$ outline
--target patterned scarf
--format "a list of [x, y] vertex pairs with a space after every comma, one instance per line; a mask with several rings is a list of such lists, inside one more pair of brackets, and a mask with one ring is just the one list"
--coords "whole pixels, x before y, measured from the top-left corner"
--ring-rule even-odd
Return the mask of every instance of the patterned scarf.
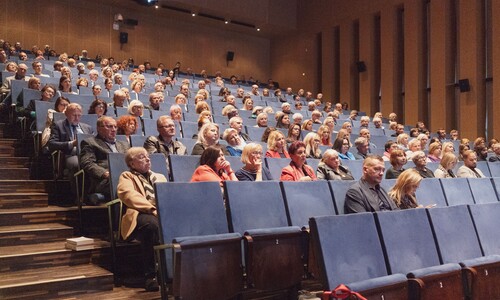
[[138, 172], [134, 171], [131, 172], [138, 177], [141, 182], [145, 192], [145, 197], [149, 202], [155, 206], [156, 206], [156, 202], [154, 190], [153, 186], [157, 179], [153, 172], [150, 171], [146, 174], [147, 178], [142, 174]]

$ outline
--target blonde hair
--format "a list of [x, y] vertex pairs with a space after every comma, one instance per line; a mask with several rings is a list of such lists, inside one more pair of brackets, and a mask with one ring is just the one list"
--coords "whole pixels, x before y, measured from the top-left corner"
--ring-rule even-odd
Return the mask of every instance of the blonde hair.
[[217, 132], [219, 133], [219, 128], [218, 124], [214, 123], [206, 123], [201, 127], [199, 131], [198, 136], [197, 142], [202, 144], [205, 146], [211, 146], [209, 145], [208, 145], [206, 140], [205, 137], [206, 132], [212, 128], [212, 126], [216, 128], [217, 128]]
[[257, 143], [248, 143], [243, 149], [242, 153], [241, 158], [242, 163], [245, 164], [245, 165], [250, 163], [250, 156], [252, 152], [257, 151], [262, 151], [262, 145], [261, 145]]
[[319, 135], [320, 139], [322, 142], [323, 144], [322, 136], [323, 132], [327, 130], [329, 133], [328, 137], [326, 141], [326, 145], [328, 146], [332, 146], [331, 137], [331, 133], [330, 128], [326, 125], [322, 125], [318, 128], [317, 133]]
[[390, 198], [394, 201], [397, 206], [400, 207], [402, 202], [402, 199], [406, 196], [408, 196], [411, 202], [416, 206], [418, 206], [415, 195], [413, 194], [407, 194], [408, 189], [412, 185], [417, 185], [422, 181], [422, 176], [415, 169], [411, 168], [401, 173], [397, 179], [395, 185], [391, 189], [388, 194]]
[[440, 162], [440, 165], [446, 170], [450, 169], [449, 168], [450, 163], [455, 162], [459, 161], [458, 160], [457, 156], [454, 154], [449, 152], [444, 154]]
[[317, 133], [313, 132], [309, 132], [305, 137], [303, 141], [305, 143], [306, 147], [306, 154], [309, 155], [313, 154], [314, 156], [319, 158], [321, 155], [321, 149], [320, 151], [319, 147], [315, 147], [314, 139], [316, 139], [321, 140], [320, 136]]
[[275, 144], [276, 144], [276, 140], [280, 134], [283, 138], [285, 138], [284, 134], [281, 131], [277, 130], [273, 130], [269, 135], [267, 143], [268, 150], [276, 151]]

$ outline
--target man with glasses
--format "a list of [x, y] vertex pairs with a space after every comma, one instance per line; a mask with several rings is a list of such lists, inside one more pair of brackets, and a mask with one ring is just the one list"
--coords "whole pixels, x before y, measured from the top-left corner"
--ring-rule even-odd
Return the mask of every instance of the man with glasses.
[[187, 148], [180, 142], [175, 139], [176, 132], [176, 128], [173, 119], [169, 116], [164, 116], [159, 117], [157, 121], [157, 128], [159, 135], [157, 136], [149, 136], [144, 143], [144, 147], [148, 153], [162, 153], [167, 159], [170, 154], [181, 155], [187, 155]]
[[103, 116], [97, 120], [97, 136], [86, 139], [81, 142], [80, 166], [90, 178], [91, 183], [89, 190], [89, 194], [102, 194], [100, 195], [91, 195], [88, 200], [95, 205], [99, 201], [105, 201], [110, 199], [109, 180], [110, 175], [108, 161], [108, 153], [124, 153], [131, 147], [128, 143], [116, 140], [117, 126], [116, 120], [111, 117]]

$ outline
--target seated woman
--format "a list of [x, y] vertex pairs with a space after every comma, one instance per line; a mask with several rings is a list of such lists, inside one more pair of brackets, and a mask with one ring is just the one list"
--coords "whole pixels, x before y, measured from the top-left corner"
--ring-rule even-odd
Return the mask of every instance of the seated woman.
[[280, 178], [281, 181], [310, 181], [317, 180], [316, 176], [312, 168], [306, 164], [306, 147], [303, 141], [296, 141], [291, 144], [289, 148], [291, 160], [290, 165], [283, 168]]
[[[46, 146], [51, 134], [51, 129], [52, 125], [54, 122], [54, 114], [55, 112], [64, 113], [67, 107], [70, 103], [69, 99], [66, 98], [61, 96], [56, 101], [54, 105], [54, 109], [49, 109], [48, 108], [46, 121], [44, 129], [42, 133], [41, 146], [42, 149]], [[47, 150], [48, 152], [48, 149], [44, 149]]]
[[244, 165], [239, 171], [238, 169], [235, 174], [239, 181], [252, 181], [273, 180], [272, 176], [267, 168], [263, 163], [262, 157], [263, 155], [262, 150], [263, 150], [261, 145], [256, 143], [248, 143], [244, 148], [241, 156], [241, 160]]
[[323, 157], [321, 161], [318, 165], [316, 173], [317, 178], [321, 180], [355, 180], [348, 168], [341, 165], [339, 157], [337, 150], [329, 149], [324, 152]]
[[286, 140], [287, 144], [289, 145], [295, 141], [300, 140], [301, 138], [301, 126], [298, 124], [293, 123], [289, 128], [288, 133]]
[[210, 108], [208, 103], [204, 101], [201, 101], [196, 104], [195, 109], [196, 114], [200, 114], [202, 111], [206, 111], [210, 112]]
[[[39, 78], [37, 77], [31, 77], [28, 81], [28, 87], [29, 89], [40, 90], [41, 84], [41, 82]], [[22, 91], [17, 98], [16, 101], [16, 112], [20, 113], [19, 112], [24, 109], [24, 97]]]
[[127, 110], [129, 115], [131, 115], [137, 117], [142, 117], [143, 115], [144, 109], [144, 105], [141, 101], [137, 100], [132, 100], [129, 105]]
[[306, 157], [309, 158], [317, 159], [321, 159], [322, 155], [321, 154], [321, 150], [319, 149], [320, 141], [320, 137], [317, 133], [313, 132], [309, 132], [305, 137], [303, 142], [306, 146]]
[[[418, 204], [416, 198], [415, 193], [419, 186], [422, 178], [416, 170], [412, 169], [408, 169], [401, 173], [396, 182], [394, 186], [388, 193], [389, 196], [394, 202], [399, 209], [422, 208], [423, 206]], [[435, 205], [430, 205], [426, 207], [429, 208]]]
[[191, 179], [191, 182], [209, 181], [215, 181], [220, 183], [221, 189], [223, 185], [223, 181], [229, 180], [230, 181], [238, 181], [237, 177], [231, 168], [230, 164], [225, 158], [223, 150], [217, 144], [212, 146], [208, 146], [203, 152], [200, 158], [200, 165], [194, 172]]
[[[409, 149], [409, 138], [408, 134], [404, 133], [397, 135], [397, 143], [400, 148], [404, 151], [408, 151]], [[419, 143], [420, 145], [420, 142]]]
[[132, 135], [136, 134], [136, 133], [138, 126], [138, 122], [136, 117], [128, 115], [125, 115], [120, 117], [117, 121], [117, 134], [121, 135], [125, 135], [129, 145], [131, 144], [130, 137]]
[[230, 155], [225, 146], [219, 145], [219, 126], [214, 123], [205, 123], [201, 128], [198, 134], [197, 142], [194, 146], [191, 155], [202, 155], [205, 149], [211, 146], [218, 146], [222, 150], [225, 155]]
[[253, 101], [251, 97], [249, 96], [245, 96], [243, 99], [244, 103], [243, 108], [242, 106], [241, 110], [245, 110], [252, 111], [253, 109]]
[[350, 143], [348, 138], [344, 137], [345, 138], [338, 138], [334, 141], [333, 148], [335, 150], [339, 153], [339, 157], [342, 159], [349, 160], [355, 160], [355, 158], [353, 154], [352, 153], [348, 151], [350, 147]]
[[[33, 119], [33, 121], [36, 117], [35, 106], [35, 101], [37, 100], [32, 99], [29, 103], [27, 107], [22, 107], [24, 106], [17, 107], [17, 113], [21, 116], [27, 117]], [[45, 85], [42, 89], [41, 91], [42, 93], [40, 101], [50, 102], [54, 96], [55, 94], [55, 89], [53, 86], [49, 85]]]
[[321, 139], [321, 145], [332, 147], [333, 145], [331, 139], [331, 132], [330, 128], [326, 125], [321, 125], [318, 129], [317, 133]]
[[441, 159], [440, 164], [436, 170], [434, 172], [434, 176], [437, 178], [456, 178], [456, 176], [453, 171], [454, 167], [455, 167], [457, 162], [458, 162], [458, 159], [455, 154], [451, 153], [445, 153]]
[[313, 126], [313, 123], [311, 119], [308, 119], [304, 120], [302, 124], [301, 129], [307, 131], [313, 131], [312, 124]]
[[388, 179], [394, 179], [398, 178], [401, 173], [406, 170], [402, 167], [407, 163], [407, 158], [405, 152], [398, 148], [399, 149], [393, 150], [392, 150], [390, 154], [390, 158], [391, 168], [389, 168], [386, 172], [385, 178]]
[[276, 125], [276, 128], [283, 128], [288, 129], [290, 125], [290, 118], [288, 114], [284, 113], [278, 117]]
[[125, 160], [130, 170], [122, 173], [119, 179], [117, 190], [117, 194], [120, 199], [126, 206], [126, 213], [122, 216], [121, 231], [121, 235], [124, 240], [131, 240], [136, 239], [140, 241], [145, 279], [145, 289], [148, 291], [158, 291], [158, 285], [156, 278], [154, 251], [153, 247], [159, 244], [159, 229], [155, 197], [153, 186], [155, 182], [167, 182], [165, 176], [151, 171], [151, 163], [147, 151], [142, 147], [132, 147], [126, 153]]
[[413, 156], [412, 159], [415, 165], [414, 169], [419, 173], [421, 177], [426, 178], [434, 178], [434, 173], [426, 167], [427, 163], [427, 158], [424, 152], [422, 151], [416, 151]]
[[267, 143], [267, 147], [268, 149], [266, 153], [266, 157], [277, 158], [290, 158], [289, 154], [286, 149], [286, 142], [283, 133], [276, 129], [270, 133], [269, 136]]
[[407, 152], [406, 150], [406, 155], [409, 160], [411, 160], [413, 155], [417, 152], [421, 151], [421, 144], [419, 140], [415, 139], [413, 139], [407, 144], [408, 148]]
[[100, 99], [95, 99], [91, 104], [88, 111], [88, 114], [97, 114], [99, 118], [107, 114], [107, 111], [108, 107], [105, 101], [104, 101]]
[[268, 125], [268, 117], [267, 113], [261, 112], [261, 113], [257, 115], [256, 121], [256, 125], [253, 127], [267, 127]]
[[227, 150], [231, 156], [242, 156], [242, 153], [244, 146], [241, 141], [240, 135], [238, 133], [236, 129], [232, 128], [228, 128], [224, 131], [223, 136], [223, 140], [224, 140], [228, 143]]
[[440, 162], [441, 158], [442, 147], [441, 143], [437, 142], [435, 142], [429, 145], [428, 160], [431, 162]]
[[61, 76], [59, 81], [58, 94], [61, 95], [61, 93], [75, 94], [77, 94], [72, 92], [72, 85], [71, 78], [65, 76]]

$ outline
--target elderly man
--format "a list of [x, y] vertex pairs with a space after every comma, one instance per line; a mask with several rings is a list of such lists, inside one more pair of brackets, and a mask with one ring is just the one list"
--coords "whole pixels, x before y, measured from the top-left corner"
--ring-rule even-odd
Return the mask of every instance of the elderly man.
[[386, 191], [380, 186], [385, 170], [385, 166], [382, 157], [378, 156], [367, 156], [363, 163], [363, 174], [361, 179], [350, 187], [346, 193], [344, 208], [345, 214], [364, 212], [370, 212], [392, 210], [396, 210], [398, 209], [394, 202], [389, 197]]
[[282, 108], [282, 112], [286, 114], [292, 114], [291, 107], [291, 105], [289, 103], [285, 102], [286, 103], [282, 103], [281, 108]]
[[97, 201], [110, 200], [109, 179], [110, 175], [108, 163], [108, 153], [125, 153], [130, 147], [127, 142], [116, 140], [117, 126], [116, 120], [110, 117], [104, 116], [97, 120], [97, 136], [86, 139], [81, 142], [80, 164], [86, 175], [89, 175], [91, 183], [89, 190], [89, 194], [101, 193], [103, 197], [95, 197], [91, 196], [89, 200], [95, 205]]
[[149, 96], [149, 100], [150, 104], [147, 107], [148, 111], [149, 109], [149, 113], [153, 118], [152, 114], [153, 109], [154, 110], [159, 111], [160, 107], [161, 97], [161, 92], [151, 92]]
[[26, 64], [22, 63], [21, 62], [18, 66], [16, 73], [12, 76], [10, 76], [6, 77], [2, 84], [0, 88], [0, 94], [7, 94], [11, 92], [12, 85], [12, 81], [15, 80], [23, 80], [28, 81], [29, 79], [26, 75], [28, 68]]
[[242, 145], [246, 145], [246, 142], [250, 142], [251, 140], [249, 136], [246, 133], [242, 132], [243, 126], [243, 122], [242, 118], [238, 116], [233, 116], [229, 121], [231, 129], [232, 128], [236, 129], [236, 130], [242, 141]]
[[477, 156], [475, 151], [471, 150], [468, 150], [463, 153], [463, 157], [464, 165], [459, 168], [457, 172], [457, 177], [462, 178], [484, 178], [485, 176], [480, 169], [477, 168]]
[[253, 86], [252, 84], [250, 95], [260, 96], [260, 94], [258, 88], [259, 88], [258, 85], [254, 84]]
[[381, 118], [377, 117], [374, 117], [372, 121], [374, 125], [374, 128], [380, 129], [384, 129], [384, 127], [383, 127]]
[[108, 108], [111, 109], [113, 109], [115, 117], [116, 116], [118, 115], [117, 108], [120, 107], [125, 107], [125, 105], [124, 105], [127, 98], [126, 94], [123, 90], [119, 89], [119, 90], [114, 91], [113, 96], [113, 102], [108, 104]]
[[415, 165], [414, 169], [419, 172], [419, 173], [422, 177], [423, 178], [433, 178], [435, 177], [433, 172], [427, 168], [426, 169], [427, 162], [427, 158], [424, 152], [422, 151], [415, 151], [413, 154], [412, 158], [411, 158]]
[[243, 99], [244, 95], [244, 89], [242, 88], [238, 88], [236, 91], [236, 96], [234, 97], [241, 99]]
[[489, 161], [492, 162], [500, 162], [500, 143], [496, 143], [491, 146], [491, 147], [494, 153], [494, 155], [489, 158]]
[[294, 124], [296, 124], [301, 125], [303, 120], [303, 115], [300, 113], [294, 113], [292, 116], [292, 120]]
[[180, 94], [184, 95], [186, 99], [189, 98], [189, 93], [190, 93], [188, 84], [182, 84], [180, 88]]
[[187, 155], [187, 148], [180, 142], [175, 139], [176, 132], [176, 128], [175, 124], [173, 120], [170, 116], [160, 116], [157, 121], [157, 128], [159, 135], [157, 136], [152, 136], [148, 137], [144, 143], [144, 147], [148, 153], [162, 153], [167, 159], [170, 154], [181, 155]]
[[45, 74], [42, 73], [43, 67], [42, 68], [42, 63], [39, 61], [35, 61], [32, 63], [32, 67], [34, 71], [34, 74], [32, 75], [39, 77], [50, 77], [49, 75]]
[[121, 235], [124, 240], [138, 239], [141, 243], [141, 248], [146, 291], [157, 291], [159, 287], [156, 277], [154, 254], [154, 246], [159, 244], [159, 227], [157, 215], [155, 195], [153, 185], [157, 182], [167, 182], [165, 176], [151, 171], [151, 163], [147, 151], [141, 147], [132, 147], [126, 153], [125, 160], [130, 170], [122, 173], [119, 179], [117, 190], [118, 197], [122, 200], [126, 207], [126, 212], [122, 219], [121, 228]]
[[403, 133], [404, 133], [404, 125], [401, 124], [397, 124], [395, 133], [390, 136], [392, 137], [396, 137]]
[[360, 119], [360, 127], [363, 128], [368, 128], [370, 120], [371, 119], [367, 116], [362, 116]]
[[357, 153], [354, 154], [355, 159], [358, 160], [363, 160], [367, 157], [369, 148], [369, 144], [368, 140], [364, 137], [358, 137], [355, 141], [355, 146], [357, 150]]
[[361, 128], [359, 132], [359, 136], [362, 137], [366, 138], [368, 142], [369, 148], [368, 147], [368, 151], [370, 154], [372, 149], [376, 149], [378, 147], [373, 143], [371, 141], [371, 134], [369, 129], [367, 128]]

